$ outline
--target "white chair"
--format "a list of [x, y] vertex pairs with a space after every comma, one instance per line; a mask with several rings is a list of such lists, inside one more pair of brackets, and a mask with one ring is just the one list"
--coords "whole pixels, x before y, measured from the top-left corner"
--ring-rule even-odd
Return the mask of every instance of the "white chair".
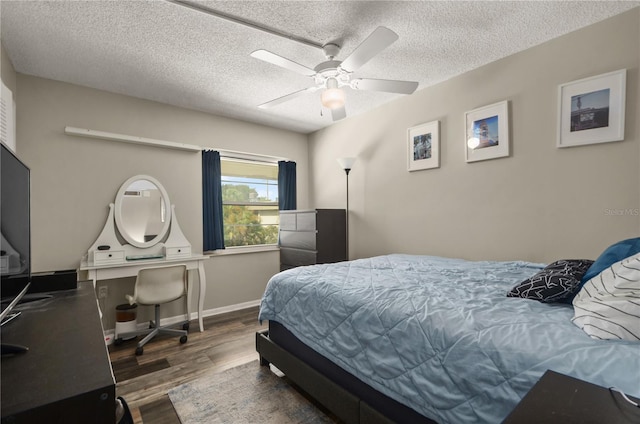
[[189, 325], [189, 320], [181, 322], [183, 330], [179, 330], [160, 326], [160, 304], [173, 301], [181, 297], [185, 297], [185, 309], [187, 312], [187, 275], [186, 264], [141, 269], [137, 275], [133, 296], [125, 295], [130, 304], [155, 305], [155, 321], [151, 321], [148, 329], [118, 334], [117, 343], [128, 337], [146, 334], [144, 338], [138, 342], [135, 354], [143, 355], [143, 346], [154, 337], [159, 334], [167, 334], [180, 335], [180, 343], [186, 343]]

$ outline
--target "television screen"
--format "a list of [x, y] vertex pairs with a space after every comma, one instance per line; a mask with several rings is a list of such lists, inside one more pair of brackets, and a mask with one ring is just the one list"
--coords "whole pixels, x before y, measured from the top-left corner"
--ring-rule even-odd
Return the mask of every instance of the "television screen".
[[14, 297], [21, 292], [30, 281], [31, 275], [30, 213], [30, 169], [16, 157], [3, 143], [0, 152], [0, 231], [1, 235], [0, 246], [0, 297], [4, 300]]

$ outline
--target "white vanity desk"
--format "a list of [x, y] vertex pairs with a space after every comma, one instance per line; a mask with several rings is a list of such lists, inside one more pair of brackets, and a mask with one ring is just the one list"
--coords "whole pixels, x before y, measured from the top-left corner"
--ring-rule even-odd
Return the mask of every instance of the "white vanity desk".
[[[129, 277], [135, 277], [140, 269], [175, 264], [185, 264], [188, 271], [197, 270], [199, 279], [197, 316], [200, 332], [204, 331], [203, 324], [203, 309], [206, 287], [206, 280], [204, 268], [204, 260], [208, 259], [208, 256], [200, 255], [192, 255], [184, 258], [168, 259], [135, 260], [117, 264], [95, 265], [88, 265], [87, 261], [82, 261], [80, 265], [80, 271], [86, 271], [89, 279], [93, 281], [94, 289], [98, 280], [105, 280]], [[189, 297], [192, 290], [192, 277], [189, 280]], [[188, 317], [191, 317], [191, 311], [187, 310]]]
[[[155, 178], [145, 175], [137, 175], [124, 182], [117, 193], [115, 203], [110, 204], [107, 220], [101, 233], [80, 263], [80, 271], [86, 272], [88, 278], [92, 280], [95, 288], [98, 280], [105, 280], [137, 276], [139, 270], [144, 268], [159, 267], [175, 264], [185, 264], [188, 270], [198, 270], [199, 284], [197, 313], [200, 332], [203, 332], [203, 309], [206, 286], [204, 262], [209, 257], [198, 253], [192, 254], [191, 245], [182, 233], [175, 214], [175, 207], [170, 202], [169, 197], [163, 186]], [[187, 293], [188, 299], [192, 291], [193, 278], [189, 278]], [[186, 312], [191, 320], [189, 305]], [[122, 238], [127, 242], [121, 243]]]

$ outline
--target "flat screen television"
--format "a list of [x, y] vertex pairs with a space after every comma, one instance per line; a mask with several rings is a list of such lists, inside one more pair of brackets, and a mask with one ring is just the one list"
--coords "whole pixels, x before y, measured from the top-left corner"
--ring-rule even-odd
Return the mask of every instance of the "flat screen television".
[[0, 143], [0, 272], [0, 295], [2, 307], [0, 314], [0, 321], [4, 320], [21, 298], [28, 290], [31, 278], [31, 245], [30, 222], [30, 169], [10, 150], [4, 144]]

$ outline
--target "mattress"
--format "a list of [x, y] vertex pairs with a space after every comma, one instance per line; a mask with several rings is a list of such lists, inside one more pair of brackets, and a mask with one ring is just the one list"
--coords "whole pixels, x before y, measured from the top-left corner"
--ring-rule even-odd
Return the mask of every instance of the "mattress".
[[544, 265], [519, 261], [501, 262], [477, 262], [429, 256], [388, 255], [354, 261], [294, 268], [278, 274], [269, 281], [261, 303], [259, 319], [278, 321], [306, 345], [370, 386], [427, 417], [441, 423], [480, 422], [493, 423], [502, 421], [547, 369], [562, 373], [606, 387], [615, 386], [633, 396], [640, 397], [640, 344], [631, 342], [593, 340], [571, 322], [572, 306], [564, 304], [545, 304], [531, 300], [506, 297], [506, 293], [513, 285], [538, 272]]

